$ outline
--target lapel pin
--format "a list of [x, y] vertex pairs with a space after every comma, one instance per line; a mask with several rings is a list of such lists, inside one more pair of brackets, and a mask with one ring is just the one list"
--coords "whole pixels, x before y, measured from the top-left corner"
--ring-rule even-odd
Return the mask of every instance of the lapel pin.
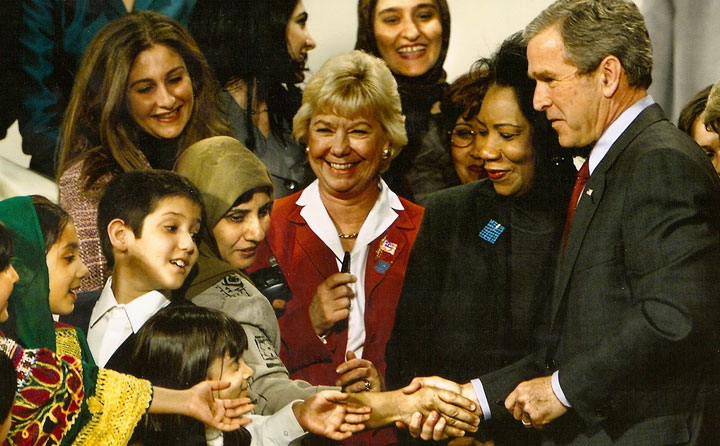
[[590, 197], [592, 196], [593, 190], [593, 189], [588, 188], [585, 193]]
[[492, 219], [491, 219], [478, 235], [480, 238], [492, 244], [495, 244], [500, 235], [504, 232], [505, 229], [503, 225]]

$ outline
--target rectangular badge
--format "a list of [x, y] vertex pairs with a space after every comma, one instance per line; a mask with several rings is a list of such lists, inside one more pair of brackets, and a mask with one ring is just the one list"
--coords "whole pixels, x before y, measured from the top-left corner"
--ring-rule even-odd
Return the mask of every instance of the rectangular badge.
[[379, 260], [376, 264], [374, 268], [378, 273], [383, 274], [388, 270], [391, 264], [382, 260]]
[[488, 242], [492, 244], [495, 244], [500, 235], [505, 231], [505, 227], [496, 221], [492, 219], [490, 219], [486, 226], [478, 233], [479, 237]]

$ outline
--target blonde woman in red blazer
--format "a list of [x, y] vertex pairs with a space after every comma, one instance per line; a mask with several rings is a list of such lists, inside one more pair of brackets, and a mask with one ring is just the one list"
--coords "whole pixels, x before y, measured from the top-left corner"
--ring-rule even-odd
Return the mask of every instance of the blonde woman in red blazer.
[[[360, 51], [353, 51], [330, 59], [309, 82], [303, 94], [303, 104], [294, 119], [294, 136], [307, 147], [308, 160], [318, 179], [304, 190], [275, 202], [267, 242], [288, 282], [293, 295], [279, 320], [282, 338], [281, 356], [292, 376], [317, 385], [338, 385], [351, 392], [384, 389], [385, 347], [393, 327], [395, 310], [402, 286], [409, 254], [423, 215], [424, 209], [394, 194], [380, 177], [407, 141], [396, 82], [388, 68], [381, 60]], [[396, 442], [392, 428], [353, 436], [349, 441], [380, 445]], [[258, 259], [267, 259], [265, 252]]]

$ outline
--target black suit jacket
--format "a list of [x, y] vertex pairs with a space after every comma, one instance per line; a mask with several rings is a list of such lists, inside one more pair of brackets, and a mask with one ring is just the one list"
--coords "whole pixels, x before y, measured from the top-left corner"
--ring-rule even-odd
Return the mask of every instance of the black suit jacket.
[[[564, 223], [563, 209], [568, 204], [540, 187], [521, 197], [504, 197], [497, 194], [490, 179], [483, 180], [440, 191], [430, 197], [408, 264], [391, 337], [386, 348], [386, 383], [389, 389], [404, 387], [415, 377], [438, 375], [458, 383], [513, 363], [535, 349], [535, 330], [542, 321], [543, 310], [551, 292], [556, 250]], [[491, 429], [476, 435], [483, 440], [493, 439], [497, 445], [531, 444], [530, 432], [514, 421], [498, 425], [483, 425]], [[503, 227], [496, 240], [485, 229]], [[421, 444], [420, 440], [401, 438], [401, 444]]]
[[[73, 312], [66, 316], [61, 316], [60, 321], [74, 326], [82, 330], [86, 337], [88, 333], [91, 315], [95, 305], [100, 297], [101, 290], [97, 290], [79, 294]], [[135, 347], [137, 337], [137, 333], [132, 333], [118, 348], [109, 359], [104, 368], [111, 369], [123, 373], [130, 373], [130, 364]], [[193, 305], [191, 302], [183, 299], [171, 299], [170, 304], [164, 308], [180, 305]]]
[[552, 444], [709, 444], [715, 420], [707, 420], [717, 403], [717, 381], [712, 379], [718, 346], [716, 334], [720, 310], [720, 181], [698, 146], [665, 119], [659, 105], [645, 109], [616, 141], [591, 175], [577, 208], [564, 256], [558, 264], [552, 303], [551, 320], [553, 337], [545, 349], [512, 365], [482, 377], [494, 417], [507, 417], [503, 400], [520, 381], [550, 374], [557, 369], [562, 390], [573, 407], [569, 412], [551, 424], [544, 434]]

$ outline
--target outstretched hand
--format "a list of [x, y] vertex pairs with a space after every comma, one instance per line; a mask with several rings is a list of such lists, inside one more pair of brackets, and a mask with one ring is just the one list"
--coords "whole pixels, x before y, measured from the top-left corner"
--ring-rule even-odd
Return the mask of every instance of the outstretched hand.
[[354, 351], [347, 351], [346, 356], [346, 361], [337, 367], [336, 372], [341, 375], [334, 385], [342, 387], [344, 391], [349, 392], [375, 391], [377, 392], [385, 390], [384, 379], [372, 362], [368, 360], [356, 357]]
[[232, 431], [250, 423], [250, 418], [242, 416], [252, 411], [254, 407], [249, 398], [227, 399], [216, 399], [213, 392], [230, 387], [230, 382], [224, 381], [204, 381], [184, 391], [182, 414], [196, 419], [207, 425], [223, 431]]
[[322, 391], [302, 402], [293, 405], [293, 411], [298, 422], [304, 430], [338, 441], [346, 440], [354, 433], [365, 429], [364, 423], [370, 419], [371, 408], [347, 402], [349, 395], [340, 392], [327, 390], [329, 391]]

